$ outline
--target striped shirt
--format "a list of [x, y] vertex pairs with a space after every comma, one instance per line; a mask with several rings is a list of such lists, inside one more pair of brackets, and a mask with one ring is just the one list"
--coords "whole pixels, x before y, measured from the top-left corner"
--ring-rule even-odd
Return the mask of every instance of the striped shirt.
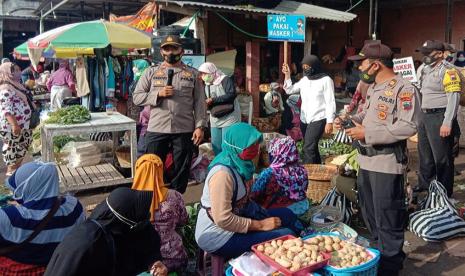
[[[61, 205], [53, 217], [39, 234], [30, 242], [25, 245], [20, 249], [5, 256], [17, 262], [26, 264], [43, 265], [47, 265], [56, 247], [70, 231], [74, 227], [84, 221], [85, 217], [82, 206], [76, 198], [71, 196], [63, 196]], [[11, 205], [0, 209], [0, 247], [5, 247], [21, 243], [31, 235], [41, 220], [36, 218], [44, 218], [52, 207], [57, 197], [52, 197], [26, 203], [22, 205]]]

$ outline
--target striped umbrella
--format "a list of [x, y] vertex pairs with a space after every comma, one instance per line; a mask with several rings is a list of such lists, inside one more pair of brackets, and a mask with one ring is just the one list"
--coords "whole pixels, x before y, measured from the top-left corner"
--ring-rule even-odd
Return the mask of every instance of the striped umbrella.
[[67, 56], [75, 55], [76, 56], [91, 52], [95, 49], [99, 49], [104, 48], [110, 45], [114, 48], [122, 49], [149, 48], [151, 45], [151, 36], [138, 30], [122, 24], [101, 20], [82, 22], [65, 25], [48, 31], [28, 40], [27, 43], [28, 53], [32, 63], [40, 58], [45, 51], [53, 50], [56, 54], [63, 53]]

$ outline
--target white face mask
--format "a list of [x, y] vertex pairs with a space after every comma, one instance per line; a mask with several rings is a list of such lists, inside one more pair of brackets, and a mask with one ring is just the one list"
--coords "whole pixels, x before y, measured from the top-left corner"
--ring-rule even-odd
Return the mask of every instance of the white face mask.
[[465, 61], [465, 57], [461, 56], [462, 57], [458, 57], [457, 60], [461, 62]]

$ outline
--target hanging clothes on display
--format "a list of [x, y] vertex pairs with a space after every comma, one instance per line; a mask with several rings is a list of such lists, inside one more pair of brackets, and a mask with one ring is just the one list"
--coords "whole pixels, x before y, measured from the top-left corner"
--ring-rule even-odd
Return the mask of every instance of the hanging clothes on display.
[[115, 80], [115, 75], [113, 63], [113, 58], [109, 57], [105, 59], [106, 86], [106, 97], [113, 98], [115, 97], [115, 89], [116, 85]]
[[83, 57], [78, 57], [76, 61], [76, 68], [75, 72], [76, 80], [76, 89], [77, 95], [78, 97], [82, 97], [87, 95], [90, 93], [90, 89], [88, 80], [87, 75], [86, 63]]

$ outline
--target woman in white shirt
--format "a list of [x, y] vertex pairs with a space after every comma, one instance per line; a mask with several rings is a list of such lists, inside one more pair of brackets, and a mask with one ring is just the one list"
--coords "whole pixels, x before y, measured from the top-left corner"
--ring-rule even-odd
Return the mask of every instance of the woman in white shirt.
[[302, 101], [300, 117], [302, 133], [304, 137], [304, 163], [317, 164], [321, 164], [321, 159], [318, 147], [318, 143], [324, 133], [328, 134], [332, 133], [333, 128], [332, 124], [335, 116], [336, 108], [334, 93], [334, 84], [332, 79], [326, 74], [321, 72], [321, 64], [317, 56], [309, 55], [302, 60], [302, 66], [304, 77], [294, 85], [291, 80], [291, 76], [288, 64], [283, 64], [282, 72], [285, 76], [284, 89], [288, 95], [296, 94], [300, 94]]

